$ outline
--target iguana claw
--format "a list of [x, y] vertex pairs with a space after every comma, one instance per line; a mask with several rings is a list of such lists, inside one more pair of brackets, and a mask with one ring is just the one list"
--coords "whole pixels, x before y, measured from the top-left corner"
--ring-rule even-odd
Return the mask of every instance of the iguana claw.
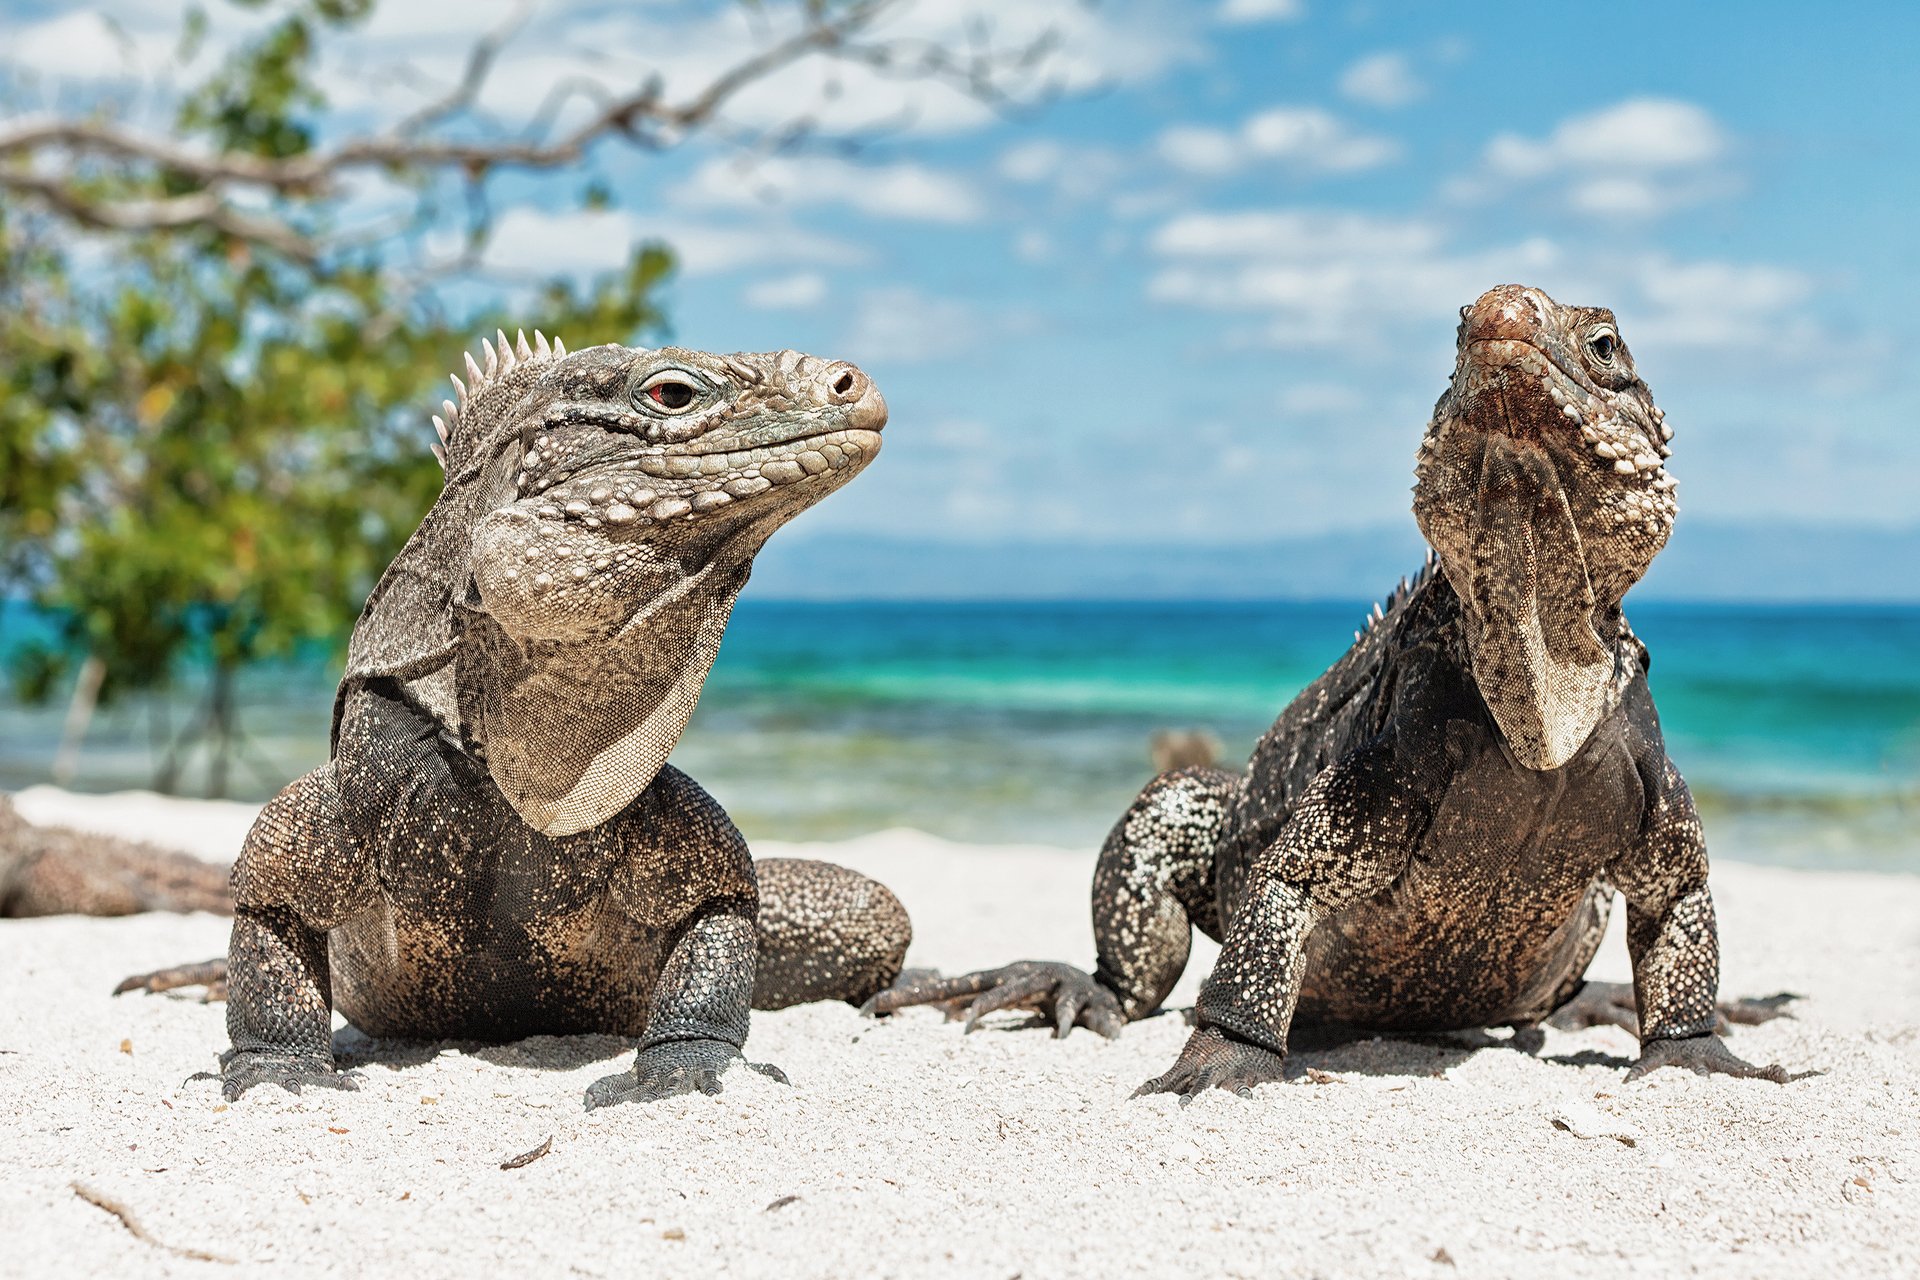
[[721, 1074], [736, 1061], [783, 1084], [791, 1082], [776, 1065], [746, 1062], [738, 1049], [730, 1043], [713, 1040], [686, 1040], [664, 1042], [640, 1051], [631, 1069], [596, 1081], [585, 1093], [585, 1109], [593, 1110], [623, 1102], [650, 1102], [681, 1094], [696, 1092], [709, 1095], [721, 1093]]
[[358, 1076], [336, 1072], [329, 1056], [325, 1054], [305, 1054], [260, 1050], [229, 1050], [221, 1059], [222, 1092], [228, 1101], [238, 1101], [247, 1090], [262, 1084], [274, 1084], [298, 1096], [306, 1086], [350, 1091], [358, 1089]]
[[226, 1000], [228, 991], [228, 960], [224, 956], [207, 961], [185, 964], [129, 976], [116, 985], [112, 994], [119, 995], [134, 991], [157, 993], [197, 985], [207, 988], [202, 1003]]
[[1070, 965], [1054, 962], [1024, 961], [993, 969], [944, 978], [934, 974], [906, 978], [876, 995], [863, 1006], [863, 1012], [878, 1016], [916, 1005], [939, 1004], [948, 1006], [950, 1016], [965, 1017], [966, 1032], [974, 1031], [985, 1014], [1010, 1009], [1026, 1009], [1038, 1013], [1052, 1025], [1055, 1038], [1065, 1038], [1075, 1026], [1083, 1026], [1108, 1039], [1118, 1036], [1125, 1022], [1116, 996], [1087, 973]]
[[1216, 1027], [1203, 1027], [1192, 1033], [1172, 1069], [1140, 1086], [1132, 1096], [1137, 1097], [1158, 1093], [1172, 1093], [1180, 1096], [1183, 1105], [1208, 1088], [1223, 1088], [1245, 1097], [1255, 1085], [1282, 1081], [1285, 1057], [1263, 1047], [1232, 1038]]
[[1778, 1083], [1787, 1083], [1792, 1078], [1782, 1066], [1775, 1064], [1762, 1067], [1739, 1058], [1731, 1053], [1717, 1035], [1709, 1034], [1679, 1039], [1654, 1039], [1643, 1044], [1640, 1057], [1628, 1071], [1627, 1080], [1635, 1080], [1658, 1068], [1670, 1066], [1687, 1068], [1698, 1075], [1723, 1074], [1736, 1077], [1765, 1079]]

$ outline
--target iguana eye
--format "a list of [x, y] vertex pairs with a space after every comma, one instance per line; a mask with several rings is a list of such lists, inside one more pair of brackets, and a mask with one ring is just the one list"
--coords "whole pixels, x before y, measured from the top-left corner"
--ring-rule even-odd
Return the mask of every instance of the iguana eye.
[[1602, 329], [1597, 331], [1589, 338], [1588, 347], [1596, 359], [1602, 364], [1612, 364], [1618, 344], [1617, 336], [1610, 330]]
[[696, 404], [703, 388], [690, 379], [684, 372], [677, 370], [664, 370], [649, 378], [638, 390], [636, 399], [643, 400], [658, 411], [670, 414], [685, 412]]

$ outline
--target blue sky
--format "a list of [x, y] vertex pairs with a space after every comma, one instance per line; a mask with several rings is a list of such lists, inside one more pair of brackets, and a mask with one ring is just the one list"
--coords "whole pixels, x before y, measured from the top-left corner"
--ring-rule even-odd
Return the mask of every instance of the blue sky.
[[[1059, 99], [1007, 121], [948, 91], [808, 65], [740, 101], [731, 122], [748, 129], [805, 109], [838, 128], [883, 125], [852, 160], [826, 152], [755, 158], [702, 140], [665, 155], [599, 152], [616, 208], [591, 216], [527, 189], [503, 188], [494, 261], [501, 277], [612, 266], [637, 239], [659, 236], [683, 254], [669, 299], [677, 342], [726, 351], [791, 346], [862, 363], [894, 407], [887, 449], [871, 473], [807, 518], [814, 529], [965, 540], [1225, 543], [1404, 523], [1415, 442], [1450, 367], [1455, 310], [1490, 284], [1521, 279], [1575, 302], [1611, 306], [1677, 432], [1675, 466], [1685, 519], [1910, 525], [1920, 504], [1916, 187], [1920, 182], [1920, 6], [1393, 4], [1233, 0], [1158, 4], [952, 1], [909, 6], [895, 30], [950, 33], [982, 15], [1009, 41], [1057, 28]], [[735, 5], [551, 5], [510, 47], [491, 106], [509, 117], [570, 68], [616, 81], [655, 66], [685, 84], [754, 37]], [[434, 2], [390, 7], [327, 74], [337, 102], [362, 121], [405, 108], [408, 90], [389, 70], [402, 57], [444, 77], [469, 37], [508, 6]], [[109, 6], [122, 34], [108, 39], [89, 12], [11, 4], [14, 45], [48, 83], [133, 73], [157, 59], [178, 7], [134, 0]]]

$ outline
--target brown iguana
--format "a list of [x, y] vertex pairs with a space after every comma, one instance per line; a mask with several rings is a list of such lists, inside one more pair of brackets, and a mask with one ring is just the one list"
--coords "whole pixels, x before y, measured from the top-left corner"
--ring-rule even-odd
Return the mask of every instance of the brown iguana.
[[[750, 1011], [815, 999], [863, 1000], [896, 977], [911, 933], [905, 912], [884, 886], [829, 864], [779, 859], [756, 865], [720, 805], [665, 761], [689, 718], [755, 554], [775, 529], [855, 476], [878, 452], [887, 409], [869, 378], [854, 366], [794, 353], [727, 355], [603, 346], [577, 351], [498, 336], [439, 419], [446, 479], [442, 494], [376, 586], [355, 628], [335, 704], [330, 763], [292, 783], [263, 809], [233, 867], [234, 925], [226, 966], [231, 1044], [221, 1063], [229, 1098], [259, 1084], [351, 1086], [331, 1060], [332, 1009], [374, 1037], [504, 1039], [598, 1031], [641, 1038], [634, 1067], [591, 1087], [587, 1106], [718, 1088], [721, 1071], [740, 1057]], [[153, 990], [184, 977], [218, 980], [217, 964], [130, 982]]]
[[1667, 540], [1677, 504], [1665, 464], [1671, 435], [1607, 310], [1561, 306], [1536, 289], [1503, 285], [1462, 310], [1456, 369], [1419, 447], [1414, 512], [1435, 554], [1415, 583], [1403, 583], [1342, 659], [1292, 701], [1258, 745], [1244, 774], [1195, 767], [1153, 780], [1105, 841], [1093, 878], [1096, 972], [1035, 961], [956, 978], [910, 981], [877, 996], [876, 1010], [971, 999], [970, 1022], [997, 1008], [1039, 1009], [1063, 1036], [1077, 1023], [1109, 1035], [1156, 1009], [1183, 972], [1193, 926], [1225, 944], [1197, 1002], [1195, 1029], [1175, 1064], [1140, 1092], [1239, 1091], [1280, 1078], [1290, 1036], [1527, 1027], [1551, 1015], [1630, 1022], [1631, 1001], [1581, 978], [1601, 939], [1615, 890], [1626, 899], [1642, 1050], [1633, 1075], [1664, 1065], [1783, 1080], [1780, 1067], [1757, 1068], [1731, 1055], [1715, 1032], [1719, 1015], [1760, 1021], [1789, 996], [1716, 1010], [1718, 949], [1702, 831], [1686, 786], [1665, 751], [1646, 680], [1647, 654], [1626, 623], [1620, 602]]
[[55, 827], [36, 826], [22, 819], [8, 797], [0, 793], [0, 918], [20, 918], [72, 913], [114, 917], [154, 910], [232, 912], [232, 901], [225, 867], [144, 842]]

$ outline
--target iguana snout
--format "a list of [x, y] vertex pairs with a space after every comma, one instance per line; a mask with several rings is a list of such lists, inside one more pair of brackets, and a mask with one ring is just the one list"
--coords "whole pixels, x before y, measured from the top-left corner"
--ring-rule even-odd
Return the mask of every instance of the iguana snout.
[[635, 531], [687, 523], [765, 495], [795, 513], [852, 477], [878, 450], [887, 408], [872, 380], [854, 365], [793, 352], [717, 355], [672, 347], [649, 351], [607, 346], [577, 352], [558, 364], [534, 387], [534, 405], [523, 426], [516, 499], [540, 519]]

